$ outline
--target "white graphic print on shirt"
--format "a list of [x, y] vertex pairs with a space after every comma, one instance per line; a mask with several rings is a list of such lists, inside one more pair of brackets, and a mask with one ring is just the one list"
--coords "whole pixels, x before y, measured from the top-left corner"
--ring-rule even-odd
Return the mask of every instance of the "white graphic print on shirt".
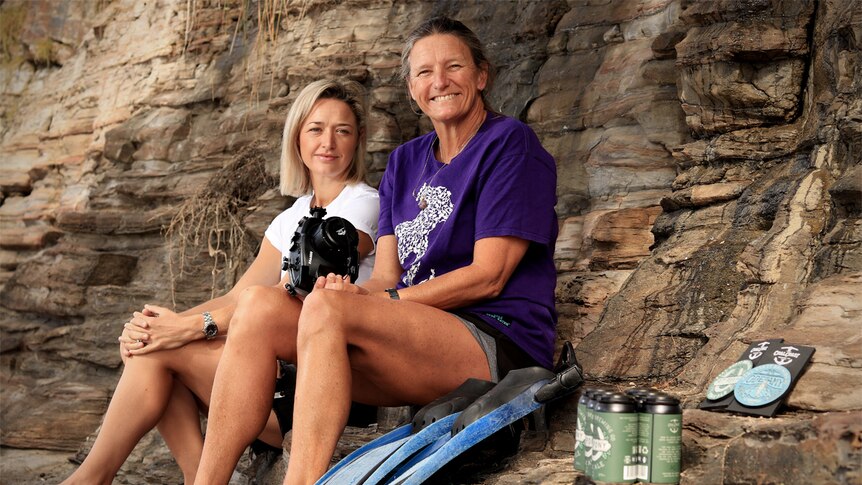
[[[418, 203], [423, 198], [428, 205], [420, 211], [416, 218], [398, 224], [395, 229], [395, 233], [398, 243], [398, 253], [400, 262], [402, 266], [410, 254], [416, 254], [415, 259], [402, 279], [403, 283], [408, 286], [420, 283], [413, 281], [420, 267], [421, 260], [428, 248], [429, 234], [438, 224], [447, 220], [453, 211], [453, 205], [451, 201], [451, 192], [444, 186], [433, 187], [423, 184], [416, 197]], [[431, 268], [429, 280], [435, 276], [435, 272]]]

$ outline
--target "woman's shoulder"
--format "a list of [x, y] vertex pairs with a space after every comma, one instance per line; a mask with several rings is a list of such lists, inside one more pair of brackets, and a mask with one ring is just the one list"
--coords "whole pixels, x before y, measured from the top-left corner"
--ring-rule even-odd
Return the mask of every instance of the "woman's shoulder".
[[522, 126], [526, 126], [523, 122], [513, 117], [500, 113], [488, 111], [487, 114], [487, 121], [488, 125], [495, 126], [502, 129], [514, 129]]
[[499, 155], [499, 159], [506, 159], [516, 162], [530, 160], [538, 160], [550, 167], [554, 167], [555, 163], [552, 156], [544, 147], [536, 134], [529, 125], [517, 119], [507, 116], [488, 112], [489, 119], [487, 123], [488, 136], [485, 143], [488, 149]]
[[378, 191], [363, 182], [351, 184], [347, 184], [340, 195], [327, 207], [333, 214], [337, 213], [342, 214], [372, 214], [376, 216], [379, 211], [379, 198]]
[[356, 182], [358, 183], [348, 184], [344, 190], [348, 198], [371, 198], [375, 199], [379, 198], [378, 191], [364, 182]]
[[537, 138], [531, 127], [525, 123], [515, 118], [501, 114], [488, 112], [488, 130], [492, 132], [497, 136], [509, 139], [515, 142], [525, 143]]
[[327, 208], [328, 215], [343, 217], [349, 220], [360, 230], [368, 233], [373, 236], [376, 232], [380, 204], [377, 190], [362, 182], [346, 185], [342, 192]]

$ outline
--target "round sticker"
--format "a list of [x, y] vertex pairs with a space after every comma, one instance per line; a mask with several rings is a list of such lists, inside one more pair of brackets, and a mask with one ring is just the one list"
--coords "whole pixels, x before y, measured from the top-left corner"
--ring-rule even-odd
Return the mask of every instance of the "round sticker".
[[791, 380], [790, 372], [785, 367], [774, 364], [766, 364], [753, 368], [739, 379], [734, 388], [734, 397], [740, 403], [746, 406], [753, 407], [764, 406], [774, 401], [782, 396], [790, 386]]
[[753, 365], [752, 361], [745, 359], [737, 362], [725, 369], [712, 381], [708, 388], [706, 396], [708, 400], [718, 400], [732, 393], [737, 382], [745, 373], [752, 369]]

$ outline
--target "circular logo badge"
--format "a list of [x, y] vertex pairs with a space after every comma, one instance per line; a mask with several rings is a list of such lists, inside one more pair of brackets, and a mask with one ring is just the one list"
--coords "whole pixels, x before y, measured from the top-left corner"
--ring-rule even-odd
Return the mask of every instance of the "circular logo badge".
[[708, 400], [718, 400], [732, 393], [737, 382], [745, 373], [752, 369], [753, 365], [752, 361], [745, 359], [737, 362], [725, 369], [712, 381], [708, 388], [706, 396]]
[[753, 368], [739, 379], [734, 388], [734, 396], [737, 401], [746, 406], [753, 407], [763, 406], [772, 402], [781, 397], [789, 388], [791, 381], [790, 372], [784, 367], [774, 364], [766, 364]]

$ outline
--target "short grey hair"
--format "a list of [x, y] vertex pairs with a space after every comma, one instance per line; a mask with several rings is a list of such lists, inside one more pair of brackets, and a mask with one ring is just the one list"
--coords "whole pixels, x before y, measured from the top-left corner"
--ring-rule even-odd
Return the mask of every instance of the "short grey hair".
[[486, 109], [491, 109], [485, 94], [492, 89], [495, 73], [495, 68], [486, 55], [484, 47], [476, 34], [461, 22], [444, 16], [440, 16], [426, 20], [412, 31], [406, 38], [401, 57], [401, 68], [400, 75], [405, 82], [409, 82], [410, 73], [409, 56], [416, 42], [426, 37], [437, 34], [446, 34], [455, 36], [467, 46], [471, 54], [473, 62], [478, 68], [486, 71], [488, 76], [485, 88], [480, 95]]

